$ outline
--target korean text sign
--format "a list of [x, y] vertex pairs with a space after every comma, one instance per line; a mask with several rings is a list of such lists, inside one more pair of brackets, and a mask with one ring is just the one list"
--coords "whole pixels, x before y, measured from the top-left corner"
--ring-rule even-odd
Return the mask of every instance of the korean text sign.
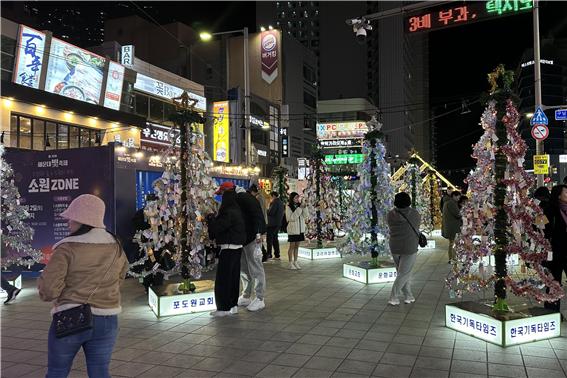
[[120, 104], [122, 93], [122, 89], [124, 77], [125, 70], [124, 66], [121, 65], [110, 60], [108, 71], [105, 94], [104, 102], [104, 106], [111, 109], [118, 110], [120, 109]]
[[230, 162], [230, 133], [229, 110], [229, 101], [222, 101], [213, 103], [213, 115], [214, 119], [213, 130], [213, 153], [215, 161], [224, 162]]
[[102, 87], [105, 58], [55, 38], [52, 38], [51, 42], [50, 55], [46, 78], [45, 90], [49, 92], [57, 94], [77, 100], [87, 102], [98, 105], [100, 98]]
[[352, 122], [342, 122], [320, 123], [317, 124], [317, 138], [325, 140], [340, 139], [363, 138], [368, 131], [368, 128], [365, 122], [361, 121], [354, 121]]
[[33, 88], [38, 89], [40, 81], [42, 69], [46, 35], [43, 33], [28, 27], [24, 25], [20, 25], [18, 41], [18, 47], [16, 50], [16, 56], [13, 80], [14, 83], [27, 86]]

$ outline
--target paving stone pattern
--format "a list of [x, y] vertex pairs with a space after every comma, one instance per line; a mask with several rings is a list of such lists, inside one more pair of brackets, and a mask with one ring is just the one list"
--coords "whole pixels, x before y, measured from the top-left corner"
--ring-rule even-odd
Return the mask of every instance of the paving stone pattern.
[[[438, 249], [419, 253], [414, 273], [413, 291], [417, 300], [413, 305], [387, 306], [391, 284], [364, 285], [341, 277], [343, 263], [354, 258], [312, 261], [300, 260], [303, 270], [288, 271], [286, 261], [265, 264], [267, 280], [266, 310], [253, 314], [242, 308], [238, 315], [228, 318], [211, 318], [208, 313], [156, 318], [149, 308], [142, 286], [132, 279], [127, 280], [123, 288], [123, 312], [120, 316], [120, 332], [111, 363], [111, 373], [113, 377], [286, 377], [515, 377], [567, 377], [567, 337], [512, 347], [502, 348], [444, 328], [444, 305], [452, 301], [444, 287], [444, 280], [449, 270], [445, 249], [447, 245], [443, 239], [437, 239]], [[14, 304], [1, 307], [1, 378], [45, 376], [47, 360], [47, 333], [50, 322], [49, 305], [40, 301], [35, 290], [35, 280], [24, 280], [24, 289]], [[76, 357], [70, 377], [87, 377], [83, 352]], [[491, 291], [484, 293], [489, 299]]]

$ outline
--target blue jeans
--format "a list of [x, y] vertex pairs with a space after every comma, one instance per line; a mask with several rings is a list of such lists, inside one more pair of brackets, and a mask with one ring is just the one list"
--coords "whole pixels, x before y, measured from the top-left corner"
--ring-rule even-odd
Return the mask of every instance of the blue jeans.
[[46, 378], [65, 378], [68, 376], [72, 366], [74, 358], [82, 346], [85, 354], [88, 374], [90, 378], [110, 378], [109, 367], [111, 357], [118, 332], [118, 319], [117, 315], [107, 316], [99, 316], [93, 315], [93, 328], [76, 334], [60, 338], [56, 338], [53, 323], [50, 328], [48, 339], [48, 369]]

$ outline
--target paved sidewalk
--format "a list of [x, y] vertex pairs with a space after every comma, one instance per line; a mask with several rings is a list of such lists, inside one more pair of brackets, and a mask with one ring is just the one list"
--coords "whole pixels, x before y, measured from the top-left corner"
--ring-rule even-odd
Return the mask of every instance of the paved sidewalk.
[[[567, 337], [507, 348], [501, 348], [444, 328], [444, 304], [450, 301], [443, 282], [449, 269], [445, 252], [446, 242], [437, 240], [440, 249], [419, 253], [414, 273], [414, 294], [418, 300], [413, 304], [396, 307], [386, 306], [392, 284], [366, 285], [342, 278], [342, 263], [352, 259], [347, 258], [324, 261], [301, 260], [302, 271], [287, 271], [287, 262], [266, 264], [267, 285], [266, 310], [252, 314], [244, 309], [235, 317], [214, 319], [206, 313], [169, 317], [157, 319], [150, 310], [142, 287], [133, 279], [127, 280], [123, 290], [123, 312], [120, 318], [121, 329], [111, 364], [112, 377], [234, 377], [247, 376], [270, 377], [498, 377], [565, 377], [567, 370]], [[22, 292], [14, 304], [1, 307], [1, 377], [43, 377], [47, 362], [47, 332], [50, 320], [49, 304], [38, 301], [34, 280], [26, 280]], [[81, 353], [75, 360], [71, 377], [86, 377], [84, 357]], [[567, 331], [562, 324], [562, 335]]]

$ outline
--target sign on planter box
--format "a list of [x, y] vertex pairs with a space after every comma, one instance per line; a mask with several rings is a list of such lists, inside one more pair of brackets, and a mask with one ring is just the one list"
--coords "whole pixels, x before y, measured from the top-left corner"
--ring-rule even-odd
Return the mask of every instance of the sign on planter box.
[[216, 308], [213, 291], [208, 291], [200, 293], [165, 296], [159, 296], [150, 288], [148, 295], [148, 304], [153, 311], [158, 317], [165, 316], [176, 315], [215, 310]]

